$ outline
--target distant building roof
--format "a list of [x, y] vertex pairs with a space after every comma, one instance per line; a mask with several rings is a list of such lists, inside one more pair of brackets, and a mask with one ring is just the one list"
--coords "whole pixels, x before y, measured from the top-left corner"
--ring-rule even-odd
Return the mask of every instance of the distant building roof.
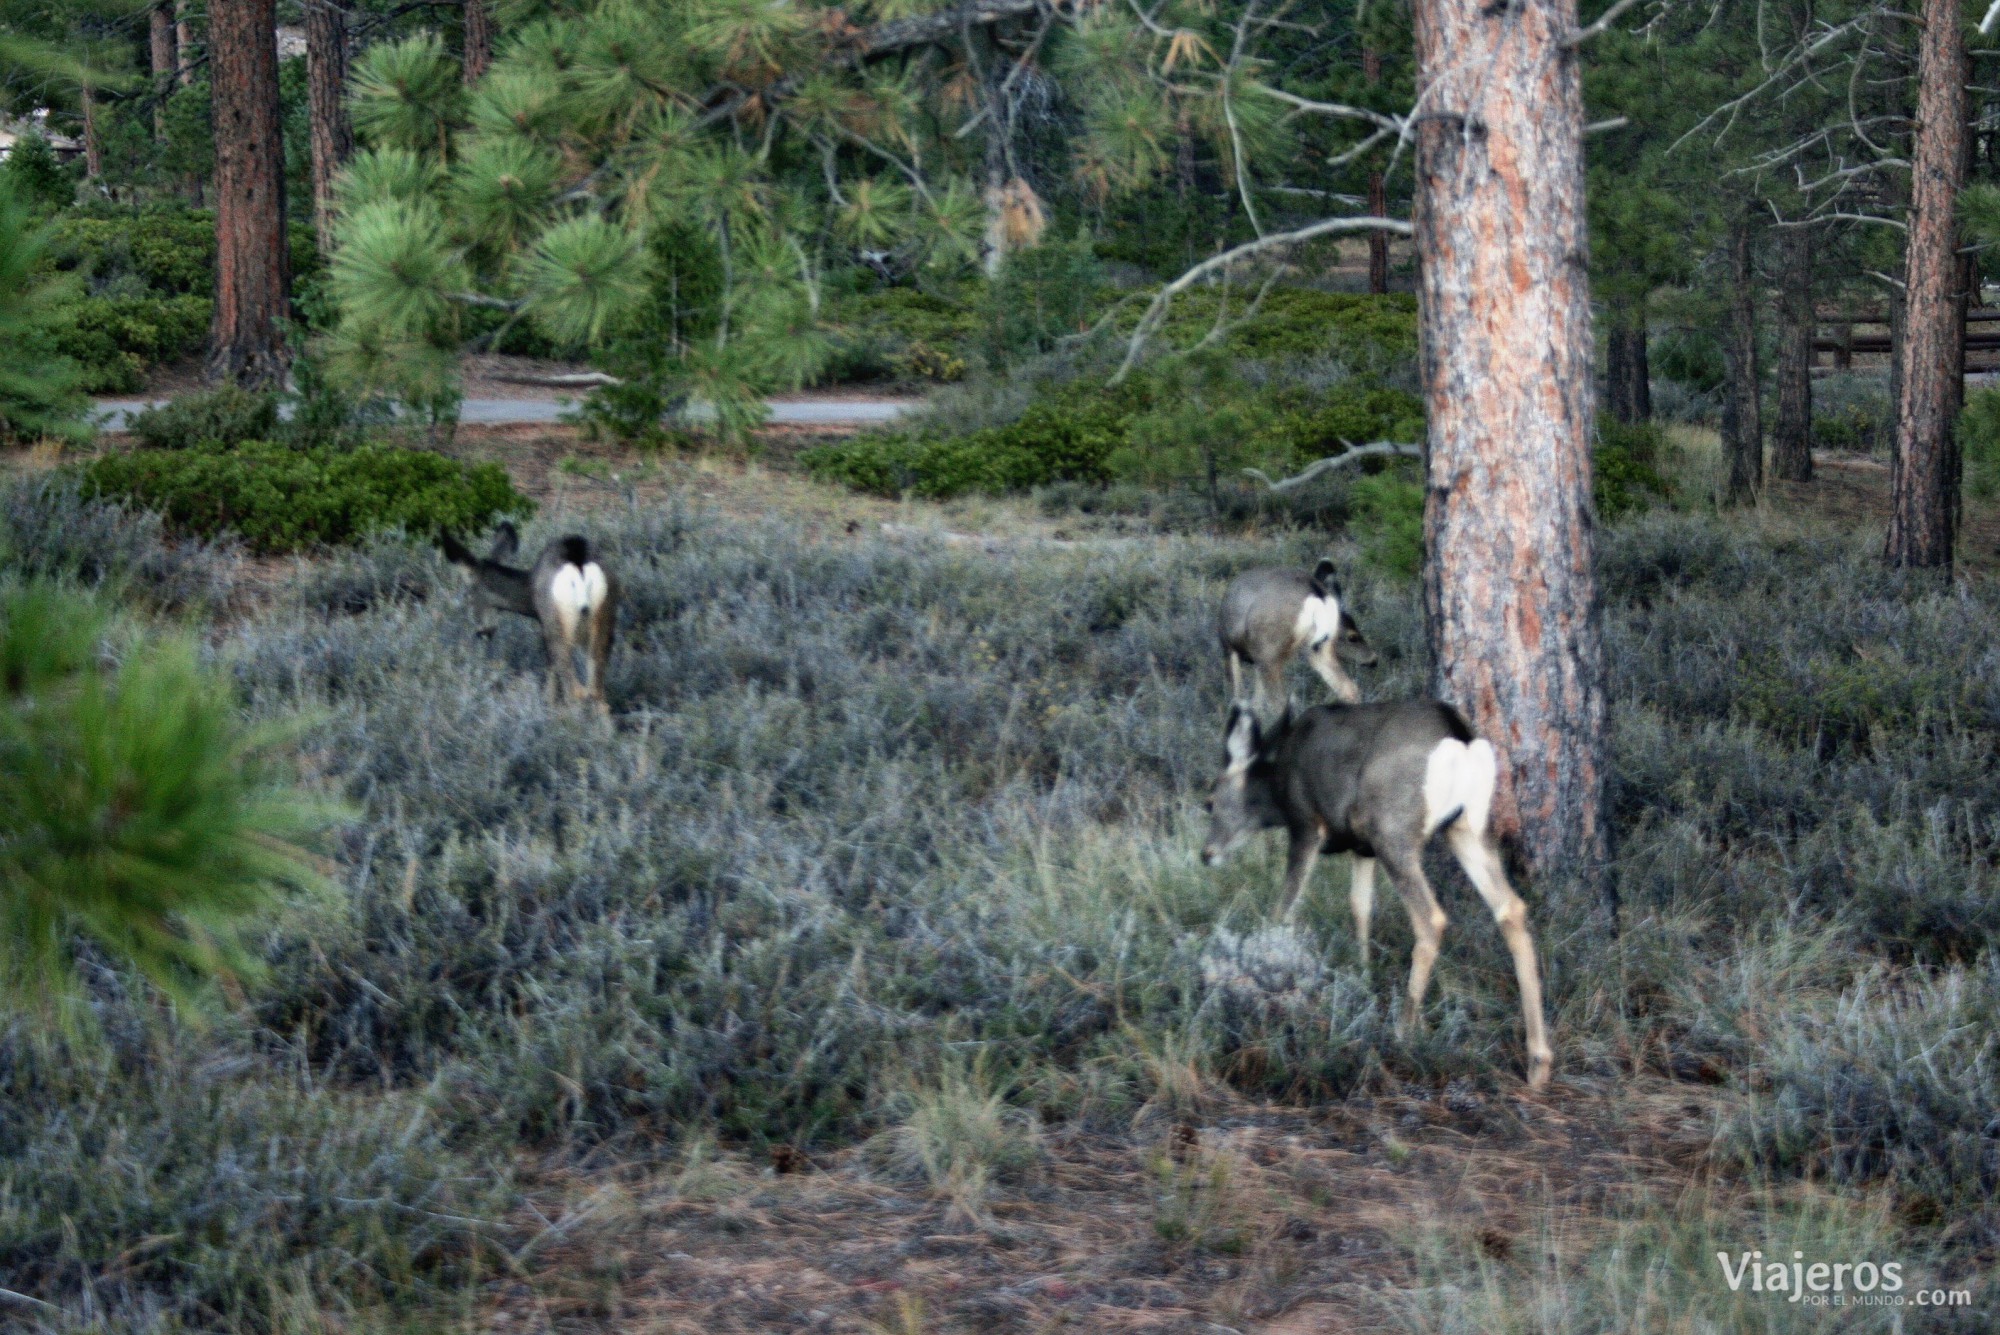
[[23, 137], [38, 135], [47, 140], [59, 159], [66, 159], [82, 153], [84, 146], [80, 140], [50, 130], [46, 124], [46, 110], [40, 110], [28, 116], [20, 118], [0, 118], [0, 160], [4, 158]]

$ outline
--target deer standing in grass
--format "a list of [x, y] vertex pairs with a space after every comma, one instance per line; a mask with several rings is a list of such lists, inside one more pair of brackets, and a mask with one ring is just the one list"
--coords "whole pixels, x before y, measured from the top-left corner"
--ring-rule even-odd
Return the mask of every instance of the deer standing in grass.
[[[470, 571], [473, 603], [483, 620], [478, 634], [489, 639], [496, 628], [490, 613], [509, 612], [538, 621], [550, 656], [549, 690], [552, 703], [567, 699], [590, 702], [601, 712], [609, 712], [603, 696], [603, 676], [613, 639], [619, 588], [585, 538], [574, 534], [550, 541], [542, 550], [532, 568], [524, 570], [507, 564], [519, 551], [519, 534], [511, 523], [503, 522], [487, 557], [478, 557], [447, 533], [440, 541], [448, 560]], [[576, 664], [579, 655], [584, 664], [580, 675]]]
[[1243, 667], [1257, 669], [1256, 705], [1266, 710], [1270, 696], [1284, 699], [1283, 670], [1290, 657], [1301, 654], [1340, 700], [1352, 703], [1360, 701], [1360, 689], [1341, 667], [1337, 647], [1355, 665], [1370, 666], [1379, 659], [1343, 605], [1332, 561], [1323, 559], [1309, 576], [1292, 569], [1264, 568], [1243, 572], [1226, 587], [1218, 614], [1217, 631], [1227, 659], [1232, 700], [1241, 698]]
[[1232, 704], [1226, 735], [1226, 764], [1207, 804], [1212, 823], [1203, 856], [1208, 866], [1219, 866], [1231, 850], [1254, 831], [1283, 827], [1290, 840], [1281, 914], [1289, 923], [1321, 853], [1353, 853], [1350, 900], [1365, 968], [1377, 863], [1387, 872], [1409, 914], [1415, 938], [1403, 1030], [1421, 1024], [1421, 1009], [1447, 920], [1422, 869], [1423, 847], [1440, 831], [1498, 923], [1514, 962], [1524, 1015], [1530, 1087], [1546, 1085], [1554, 1061], [1543, 1016], [1541, 980], [1524, 902], [1508, 882], [1489, 818], [1499, 767], [1492, 743], [1476, 737], [1458, 710], [1437, 701], [1318, 706], [1294, 718], [1289, 708], [1268, 734], [1244, 704]]

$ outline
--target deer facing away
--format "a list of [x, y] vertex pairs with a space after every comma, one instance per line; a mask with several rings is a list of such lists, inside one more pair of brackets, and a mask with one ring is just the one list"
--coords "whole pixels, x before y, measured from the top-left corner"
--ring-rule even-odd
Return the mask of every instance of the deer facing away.
[[1256, 704], [1262, 710], [1271, 696], [1284, 700], [1283, 672], [1287, 660], [1300, 653], [1340, 700], [1358, 703], [1361, 691], [1342, 668], [1336, 649], [1355, 665], [1370, 666], [1379, 658], [1344, 607], [1331, 560], [1323, 559], [1309, 576], [1293, 569], [1263, 568], [1243, 572], [1227, 586], [1218, 613], [1217, 630], [1228, 664], [1232, 700], [1241, 698], [1243, 667], [1257, 669]]
[[[585, 538], [574, 534], [550, 541], [542, 550], [532, 568], [524, 570], [507, 564], [519, 551], [519, 534], [511, 523], [503, 522], [487, 557], [478, 557], [448, 533], [440, 539], [447, 560], [469, 570], [473, 604], [481, 619], [480, 636], [490, 638], [495, 628], [493, 613], [506, 612], [533, 618], [539, 623], [550, 658], [549, 689], [552, 702], [567, 699], [590, 702], [604, 712], [603, 677], [613, 638], [619, 588]], [[581, 674], [576, 660], [583, 658]]]
[[1498, 923], [1514, 962], [1524, 1015], [1530, 1087], [1546, 1085], [1554, 1061], [1544, 1020], [1539, 970], [1524, 903], [1507, 880], [1489, 820], [1497, 779], [1497, 757], [1491, 743], [1476, 737], [1459, 711], [1435, 700], [1315, 707], [1294, 718], [1289, 709], [1268, 734], [1242, 703], [1232, 705], [1226, 737], [1226, 765], [1208, 804], [1212, 826], [1202, 856], [1213, 867], [1255, 830], [1285, 828], [1290, 838], [1282, 913], [1289, 923], [1321, 852], [1354, 854], [1350, 894], [1362, 961], [1366, 965], [1377, 862], [1387, 872], [1411, 919], [1415, 940], [1403, 1029], [1421, 1023], [1421, 1009], [1447, 920], [1422, 869], [1422, 848], [1440, 831]]

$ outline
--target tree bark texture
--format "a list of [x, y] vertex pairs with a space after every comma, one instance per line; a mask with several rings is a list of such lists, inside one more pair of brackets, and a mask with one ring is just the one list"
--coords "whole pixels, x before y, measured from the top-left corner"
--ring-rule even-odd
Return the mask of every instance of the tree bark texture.
[[321, 253], [330, 255], [332, 247], [334, 185], [339, 172], [353, 152], [354, 142], [345, 100], [348, 65], [348, 27], [352, 0], [307, 0], [306, 16], [309, 135], [315, 232]]
[[1724, 343], [1726, 378], [1722, 428], [1723, 446], [1729, 467], [1725, 503], [1734, 505], [1754, 501], [1763, 483], [1763, 434], [1759, 388], [1760, 374], [1756, 344], [1756, 277], [1754, 267], [1754, 217], [1747, 208], [1731, 222], [1728, 237], [1730, 308], [1727, 333]]
[[1520, 0], [1503, 7], [1477, 0], [1418, 0], [1414, 13], [1420, 103], [1428, 110], [1418, 134], [1415, 222], [1424, 390], [1428, 412], [1424, 595], [1435, 694], [1461, 708], [1503, 755], [1494, 821], [1533, 873], [1560, 871], [1583, 875], [1608, 892], [1608, 835], [1602, 807], [1606, 768], [1606, 714], [1601, 619], [1595, 583], [1591, 445], [1594, 407], [1594, 345], [1587, 285], [1581, 95], [1576, 57], [1561, 44], [1575, 28], [1575, 0]]
[[1781, 249], [1777, 383], [1777, 415], [1772, 438], [1772, 467], [1777, 478], [1803, 483], [1812, 480], [1812, 343], [1816, 322], [1813, 286], [1814, 239], [1810, 228], [1786, 228]]
[[463, 15], [463, 79], [468, 85], [474, 83], [486, 73], [492, 62], [493, 34], [492, 23], [487, 0], [464, 0]]
[[1650, 365], [1643, 304], [1621, 301], [1610, 307], [1612, 326], [1607, 335], [1607, 365], [1606, 386], [1609, 412], [1620, 423], [1633, 424], [1650, 420]]
[[1959, 468], [1955, 418], [1959, 393], [1960, 277], [1955, 206], [1961, 183], [1967, 100], [1963, 79], [1965, 47], [1957, 0], [1924, 0], [1918, 56], [1918, 98], [1905, 264], [1905, 310], [1901, 385], [1891, 479], [1892, 504], [1885, 556], [1892, 565], [1950, 568], [1953, 558]]
[[149, 48], [153, 95], [155, 100], [153, 115], [155, 140], [162, 141], [167, 138], [165, 99], [173, 87], [178, 64], [173, 17], [168, 0], [159, 0], [149, 11]]
[[79, 93], [81, 109], [86, 178], [92, 181], [102, 180], [103, 164], [101, 144], [96, 122], [96, 109], [94, 89], [86, 82], [80, 88]]
[[214, 187], [218, 249], [210, 376], [253, 386], [282, 384], [287, 360], [281, 325], [288, 308], [289, 272], [274, 0], [209, 0], [209, 45], [216, 155]]
[[[1372, 230], [1368, 235], [1369, 261], [1369, 292], [1378, 296], [1388, 292], [1389, 257], [1389, 239], [1386, 233]], [[1384, 217], [1387, 212], [1386, 188], [1384, 174], [1378, 167], [1370, 170], [1368, 181], [1368, 210], [1371, 216]], [[1365, 46], [1362, 52], [1363, 77], [1371, 87], [1381, 79], [1381, 61], [1379, 51]]]
[[192, 18], [192, 0], [174, 0], [176, 63], [177, 82], [184, 87], [191, 83], [193, 75], [193, 62], [196, 56]]

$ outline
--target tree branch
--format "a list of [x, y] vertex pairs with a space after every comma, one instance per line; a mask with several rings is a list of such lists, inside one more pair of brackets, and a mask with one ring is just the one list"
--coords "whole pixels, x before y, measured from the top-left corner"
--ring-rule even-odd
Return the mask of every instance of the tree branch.
[[1565, 49], [1573, 49], [1609, 29], [1610, 25], [1625, 12], [1639, 2], [1639, 0], [1619, 0], [1614, 5], [1589, 26], [1575, 31], [1559, 44]]
[[1413, 231], [1410, 223], [1390, 218], [1363, 216], [1325, 219], [1290, 232], [1273, 234], [1250, 241], [1195, 265], [1159, 291], [1135, 328], [1124, 359], [1109, 383], [1120, 384], [1134, 366], [1146, 342], [1157, 328], [1172, 297], [1185, 290], [1207, 274], [1263, 251], [1291, 246], [1324, 235], [1345, 231], [1383, 230], [1407, 236]]
[[1369, 457], [1398, 457], [1421, 458], [1424, 452], [1420, 446], [1394, 442], [1374, 442], [1366, 445], [1352, 446], [1343, 454], [1319, 459], [1291, 478], [1275, 481], [1259, 468], [1244, 468], [1243, 473], [1264, 483], [1273, 492], [1290, 491], [1323, 474]]
[[1403, 128], [1404, 122], [1398, 118], [1368, 109], [1344, 104], [1321, 102], [1304, 98], [1260, 82], [1248, 85], [1266, 95], [1291, 105], [1305, 112], [1368, 121], [1386, 130], [1399, 133]]

